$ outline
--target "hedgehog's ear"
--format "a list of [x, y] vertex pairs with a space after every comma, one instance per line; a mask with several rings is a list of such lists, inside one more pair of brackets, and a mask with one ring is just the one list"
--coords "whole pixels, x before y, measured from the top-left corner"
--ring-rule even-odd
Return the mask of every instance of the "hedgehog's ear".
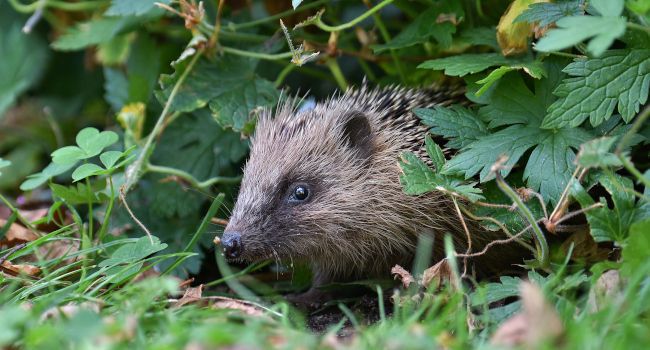
[[345, 115], [342, 131], [343, 139], [349, 147], [355, 149], [358, 157], [364, 159], [368, 158], [372, 153], [372, 129], [368, 118], [365, 114], [355, 111]]

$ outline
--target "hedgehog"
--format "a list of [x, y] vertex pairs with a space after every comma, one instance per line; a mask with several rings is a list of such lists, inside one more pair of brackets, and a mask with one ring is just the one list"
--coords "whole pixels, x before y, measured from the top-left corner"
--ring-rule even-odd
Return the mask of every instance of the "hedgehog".
[[[245, 165], [240, 190], [228, 224], [221, 238], [223, 252], [229, 261], [253, 262], [267, 259], [307, 262], [313, 271], [312, 288], [292, 300], [298, 302], [319, 302], [328, 297], [320, 288], [327, 283], [388, 276], [393, 265], [408, 266], [413, 260], [420, 235], [431, 235], [434, 240], [432, 256], [438, 260], [444, 257], [443, 236], [450, 233], [457, 251], [464, 251], [468, 245], [467, 235], [448, 195], [436, 191], [418, 196], [405, 195], [399, 180], [400, 170], [398, 159], [402, 152], [414, 152], [427, 161], [423, 138], [429, 130], [414, 113], [414, 109], [465, 103], [463, 91], [457, 88], [409, 89], [399, 87], [371, 88], [365, 84], [358, 88], [335, 95], [309, 109], [297, 110], [298, 98], [289, 98], [275, 108], [275, 118], [270, 110], [262, 113], [251, 141], [250, 155]], [[517, 247], [501, 248], [471, 261], [475, 272], [488, 273], [518, 261], [510, 257]], [[478, 224], [467, 220], [473, 251], [477, 251], [495, 238], [495, 233], [481, 228]]]

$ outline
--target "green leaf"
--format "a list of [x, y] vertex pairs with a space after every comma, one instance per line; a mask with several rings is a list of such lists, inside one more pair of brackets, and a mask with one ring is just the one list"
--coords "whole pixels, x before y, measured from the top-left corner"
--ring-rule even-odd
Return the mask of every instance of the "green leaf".
[[650, 218], [645, 219], [645, 220], [634, 223], [630, 227], [628, 240], [623, 249], [622, 256], [622, 260], [623, 264], [621, 270], [627, 276], [633, 275], [635, 271], [636, 271], [648, 262], [648, 252], [650, 252]]
[[30, 175], [27, 178], [20, 186], [21, 191], [25, 191], [32, 190], [40, 186], [46, 182], [53, 177], [64, 173], [71, 169], [76, 163], [58, 164], [52, 162], [42, 171], [38, 173]]
[[554, 92], [560, 98], [548, 108], [548, 113], [541, 127], [548, 128], [557, 128], [567, 126], [575, 127], [580, 125], [585, 119], [589, 118], [592, 125], [596, 126], [610, 118], [616, 106], [625, 122], [629, 122], [639, 110], [640, 105], [644, 105], [648, 99], [650, 84], [650, 49], [639, 50], [615, 50], [609, 51], [600, 58], [583, 58], [577, 59], [563, 70], [573, 78], [564, 79]]
[[216, 97], [210, 101], [209, 107], [212, 112], [213, 118], [224, 128], [231, 128], [235, 131], [243, 131], [247, 134], [251, 133], [256, 120], [255, 116], [252, 112], [261, 107], [269, 107], [274, 105], [279, 98], [279, 94], [273, 83], [259, 78], [246, 84], [224, 93]]
[[435, 170], [438, 171], [443, 167], [446, 161], [444, 154], [442, 150], [433, 140], [428, 133], [425, 137], [425, 142], [426, 150], [428, 155], [431, 160]]
[[[189, 112], [204, 107], [213, 101], [211, 107], [216, 114], [216, 118], [229, 126], [231, 122], [233, 126], [246, 125], [248, 120], [249, 106], [272, 107], [276, 101], [271, 101], [271, 88], [269, 83], [256, 76], [254, 72], [257, 61], [238, 57], [225, 56], [214, 62], [202, 58], [197, 63], [180, 88], [171, 106], [172, 111]], [[158, 91], [156, 95], [161, 103], [167, 100], [173, 86], [184, 68], [185, 63], [176, 65], [176, 72], [172, 75], [163, 75], [161, 79], [162, 91]], [[233, 95], [234, 90], [243, 95], [239, 96]], [[237, 103], [245, 103], [238, 107]]]
[[621, 16], [624, 6], [624, 0], [591, 0], [589, 4], [598, 11], [601, 16]]
[[74, 182], [87, 178], [87, 177], [97, 175], [105, 170], [99, 166], [95, 164], [89, 163], [85, 163], [87, 164], [83, 164], [77, 168], [75, 170], [72, 174], [72, 178]]
[[7, 110], [13, 105], [17, 98], [34, 85], [40, 78], [44, 72], [49, 57], [46, 43], [37, 35], [29, 35], [22, 33], [20, 26], [16, 23], [10, 26], [4, 25], [0, 22], [0, 53], [2, 53], [2, 62], [0, 65], [0, 86], [0, 121]]
[[372, 45], [371, 48], [377, 53], [392, 49], [398, 49], [412, 46], [418, 44], [428, 42], [430, 38], [434, 38], [438, 42], [441, 47], [449, 47], [452, 42], [452, 36], [456, 31], [456, 27], [453, 23], [446, 21], [439, 23], [435, 20], [442, 14], [454, 14], [458, 18], [464, 17], [464, 13], [462, 7], [456, 2], [442, 2], [431, 7], [416, 17], [413, 21], [388, 43], [379, 45]]
[[[2, 159], [1, 157], [0, 159], [0, 169], [5, 167], [9, 167], [7, 166], [11, 165], [11, 162], [7, 160]], [[2, 172], [0, 172], [0, 175], [2, 175]]]
[[580, 166], [587, 168], [593, 168], [615, 166], [620, 166], [622, 165], [617, 156], [610, 152], [609, 152], [617, 138], [613, 137], [600, 137], [602, 138], [595, 139], [583, 144], [579, 150], [577, 161]]
[[84, 183], [77, 183], [76, 186], [64, 186], [52, 183], [50, 185], [53, 195], [61, 199], [71, 205], [75, 205], [91, 203], [103, 203], [109, 198], [105, 193], [101, 192], [106, 186], [104, 181], [91, 182], [91, 186], [88, 186]]
[[515, 22], [520, 22], [537, 23], [539, 27], [546, 27], [550, 25], [563, 17], [572, 16], [578, 16], [584, 14], [583, 7], [584, 0], [572, 0], [570, 1], [544, 2], [531, 4], [524, 12], [515, 19]]
[[113, 68], [104, 67], [103, 71], [104, 77], [104, 88], [105, 92], [104, 97], [106, 101], [110, 104], [114, 111], [118, 111], [127, 103], [129, 96], [128, 80], [126, 76], [121, 70]]
[[112, 253], [111, 257], [102, 261], [97, 265], [100, 267], [105, 267], [136, 262], [145, 258], [150, 255], [165, 249], [168, 245], [161, 242], [156, 236], [143, 236], [135, 242], [129, 243], [123, 245]]
[[294, 10], [301, 4], [303, 0], [292, 0], [292, 6]]
[[587, 46], [587, 50], [595, 56], [599, 56], [603, 54], [608, 47], [618, 38], [624, 34], [626, 29], [626, 19], [622, 17], [577, 16], [565, 17], [556, 22], [558, 28], [549, 30], [543, 38], [538, 41], [534, 47], [538, 51], [546, 52], [563, 50], [579, 43], [589, 38], [592, 38]]
[[475, 141], [480, 137], [487, 135], [488, 132], [485, 123], [476, 116], [473, 111], [461, 106], [455, 106], [447, 107], [437, 106], [431, 109], [415, 109], [414, 113], [421, 119], [423, 124], [431, 127], [431, 132], [437, 135], [442, 135], [444, 138], [449, 140], [446, 145], [448, 147], [459, 149]]
[[508, 64], [511, 61], [499, 53], [486, 53], [482, 54], [466, 54], [435, 59], [426, 61], [420, 64], [417, 68], [423, 69], [444, 70], [444, 75], [457, 76], [463, 76], [483, 71], [489, 67]]
[[[608, 208], [606, 199], [602, 198], [600, 200], [604, 207], [593, 209], [586, 212], [586, 216], [591, 230], [591, 234], [596, 242], [614, 241], [620, 243], [624, 242], [628, 235], [629, 229], [635, 218], [635, 198], [631, 191], [633, 187], [630, 179], [613, 174], [607, 174], [599, 176], [599, 182], [610, 195], [613, 204], [613, 208]], [[594, 204], [593, 200], [580, 185], [574, 182], [572, 190], [573, 195], [583, 208], [587, 207]]]
[[[473, 186], [477, 183], [464, 183], [457, 179], [434, 172], [425, 162], [412, 152], [404, 152], [399, 163], [402, 170], [400, 177], [400, 183], [402, 184], [404, 193], [411, 195], [418, 195], [436, 190], [444, 190], [449, 192], [453, 192], [465, 197], [473, 202], [482, 199], [481, 190]], [[436, 164], [444, 164], [444, 156], [438, 146], [429, 138], [429, 142], [427, 145], [427, 152], [434, 155], [432, 161]]]
[[64, 165], [77, 163], [77, 161], [93, 157], [99, 154], [102, 150], [118, 141], [119, 137], [115, 132], [109, 131], [104, 131], [100, 132], [94, 128], [84, 128], [77, 134], [76, 141], [79, 146], [67, 146], [57, 150], [52, 153], [52, 159], [54, 163]]
[[400, 182], [402, 183], [404, 193], [411, 195], [420, 195], [435, 190], [437, 185], [441, 182], [441, 178], [435, 174], [433, 170], [427, 166], [428, 165], [413, 153], [409, 152], [404, 152], [401, 156], [400, 164], [403, 174], [400, 175]]
[[100, 156], [100, 160], [106, 169], [108, 169], [112, 168], [123, 155], [123, 153], [118, 151], [109, 151], [102, 153]]
[[512, 71], [519, 70], [523, 70], [532, 77], [536, 79], [540, 79], [546, 75], [546, 72], [543, 65], [541, 61], [533, 61], [520, 64], [512, 64], [508, 66], [502, 66], [494, 70], [484, 78], [475, 82], [478, 84], [484, 85], [476, 92], [476, 95], [481, 95], [491, 86], [507, 73]]
[[136, 16], [144, 14], [157, 6], [153, 5], [157, 2], [165, 4], [169, 4], [172, 0], [139, 0], [135, 1], [131, 0], [112, 0], [109, 9], [105, 13], [105, 15], [110, 16], [119, 16], [136, 15]]
[[109, 41], [116, 36], [135, 24], [140, 20], [136, 17], [102, 17], [86, 22], [80, 23], [69, 29], [65, 33], [52, 43], [52, 47], [57, 50], [66, 51], [79, 50], [89, 46]]

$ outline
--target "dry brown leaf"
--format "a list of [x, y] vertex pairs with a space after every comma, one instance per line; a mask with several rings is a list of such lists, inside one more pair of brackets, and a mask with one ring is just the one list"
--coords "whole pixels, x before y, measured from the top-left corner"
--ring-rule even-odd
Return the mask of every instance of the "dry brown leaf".
[[571, 259], [575, 261], [581, 261], [587, 263], [593, 263], [605, 260], [609, 257], [611, 250], [600, 246], [594, 240], [588, 229], [584, 229], [574, 233], [563, 242], [560, 249], [567, 254], [572, 243], [574, 245]]
[[542, 341], [559, 338], [563, 332], [563, 327], [560, 319], [554, 307], [547, 302], [540, 288], [529, 282], [522, 282], [520, 285], [520, 294], [522, 302], [522, 311], [502, 323], [492, 337], [490, 341], [492, 344], [510, 347], [524, 345], [531, 348], [538, 346]]
[[423, 272], [421, 284], [428, 290], [434, 291], [440, 288], [446, 282], [451, 281], [452, 275], [452, 271], [447, 259], [443, 259], [433, 266], [427, 269]]
[[497, 27], [497, 40], [504, 56], [515, 55], [525, 53], [528, 49], [528, 40], [531, 36], [533, 32], [533, 26], [526, 22], [521, 22], [513, 23], [516, 18], [532, 4], [543, 2], [549, 2], [549, 0], [515, 0], [510, 5], [506, 11], [502, 16]]
[[32, 265], [22, 264], [12, 264], [11, 262], [4, 260], [0, 265], [0, 269], [4, 272], [10, 275], [14, 276], [23, 275], [27, 275], [33, 277], [37, 275], [41, 272], [40, 268]]
[[399, 265], [395, 265], [391, 270], [391, 274], [395, 275], [395, 279], [399, 278], [403, 284], [404, 288], [409, 288], [410, 284], [414, 282], [414, 278], [413, 277], [409, 272]]
[[244, 302], [233, 299], [228, 300], [224, 300], [218, 301], [212, 304], [212, 308], [219, 309], [225, 309], [238, 310], [243, 312], [248, 315], [253, 316], [263, 316], [262, 310]]
[[190, 303], [194, 303], [202, 299], [203, 283], [197, 287], [190, 287], [185, 290], [184, 294], [181, 299], [175, 302], [173, 306], [177, 308]]
[[618, 299], [622, 297], [622, 290], [623, 284], [618, 270], [609, 270], [601, 275], [594, 286], [590, 289], [587, 306], [590, 312], [594, 313], [601, 310], [604, 305], [611, 303], [611, 301]]
[[[39, 235], [37, 235], [28, 229], [16, 223], [12, 223], [4, 238], [0, 239], [0, 245], [5, 245], [11, 247], [19, 244], [33, 241], [37, 239]], [[7, 223], [8, 220], [0, 219], [0, 227], [4, 227]]]

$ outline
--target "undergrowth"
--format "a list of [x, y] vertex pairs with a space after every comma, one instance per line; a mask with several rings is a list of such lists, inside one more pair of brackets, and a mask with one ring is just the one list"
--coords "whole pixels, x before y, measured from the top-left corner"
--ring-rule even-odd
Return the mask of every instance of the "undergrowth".
[[[210, 348], [237, 345], [247, 348], [496, 348], [512, 346], [531, 348], [638, 348], [650, 343], [650, 173], [648, 169], [650, 60], [650, 2], [646, 0], [470, 1], [247, 1], [11, 0], [0, 3], [0, 240], [0, 346], [10, 348]], [[521, 262], [525, 275], [505, 275], [494, 281], [475, 281], [464, 261], [486, 251], [455, 251], [448, 236], [444, 261], [430, 261], [430, 242], [423, 240], [414, 265], [393, 270], [400, 282], [372, 280], [334, 285], [330, 288], [363, 288], [367, 295], [329, 302], [322, 309], [305, 313], [289, 305], [282, 296], [308, 287], [310, 272], [298, 263], [279, 266], [267, 262], [230, 267], [211, 241], [221, 233], [233, 203], [256, 119], [262, 109], [275, 107], [282, 95], [309, 91], [307, 99], [321, 99], [339, 89], [360, 85], [364, 79], [368, 85], [465, 86], [469, 104], [414, 110], [431, 132], [424, 136], [430, 164], [407, 152], [399, 160], [404, 191], [412, 196], [438, 190], [452, 199], [460, 220], [475, 220], [504, 236], [487, 247], [515, 241], [534, 258]]]

